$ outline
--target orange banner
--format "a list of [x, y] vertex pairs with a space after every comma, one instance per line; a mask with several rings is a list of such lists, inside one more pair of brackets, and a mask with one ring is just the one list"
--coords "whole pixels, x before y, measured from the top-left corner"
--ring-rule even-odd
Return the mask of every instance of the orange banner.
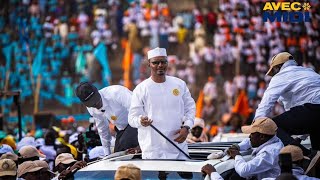
[[244, 90], [242, 90], [239, 94], [235, 104], [232, 110], [233, 113], [237, 113], [245, 117], [246, 118], [248, 118], [250, 114], [252, 111], [253, 110], [249, 107], [249, 103], [248, 98]]
[[203, 106], [204, 94], [202, 90], [199, 92], [199, 94], [196, 104], [196, 117], [201, 118], [202, 118], [202, 112]]
[[125, 50], [123, 59], [122, 64], [123, 72], [124, 86], [131, 90], [132, 86], [131, 79], [131, 66], [133, 59], [133, 55], [131, 51], [131, 48], [130, 43], [126, 42], [125, 45]]

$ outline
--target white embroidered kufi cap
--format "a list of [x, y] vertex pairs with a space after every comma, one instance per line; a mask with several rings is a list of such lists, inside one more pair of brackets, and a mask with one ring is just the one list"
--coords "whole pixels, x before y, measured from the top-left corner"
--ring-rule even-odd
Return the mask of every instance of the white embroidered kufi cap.
[[158, 48], [155, 48], [151, 50], [149, 50], [147, 54], [148, 56], [148, 60], [155, 57], [163, 56], [167, 57], [166, 49], [157, 47]]

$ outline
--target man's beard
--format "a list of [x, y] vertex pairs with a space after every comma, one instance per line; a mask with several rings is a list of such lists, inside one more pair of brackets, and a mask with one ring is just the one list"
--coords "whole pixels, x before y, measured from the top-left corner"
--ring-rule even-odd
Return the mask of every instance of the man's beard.
[[161, 76], [165, 75], [165, 70], [157, 70], [157, 75]]

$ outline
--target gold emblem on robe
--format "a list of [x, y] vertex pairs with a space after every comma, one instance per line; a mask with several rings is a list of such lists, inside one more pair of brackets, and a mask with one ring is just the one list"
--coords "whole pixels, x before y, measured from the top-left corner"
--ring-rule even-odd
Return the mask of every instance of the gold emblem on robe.
[[117, 120], [117, 117], [113, 115], [112, 117], [111, 115], [111, 119], [114, 121]]
[[173, 89], [172, 93], [173, 91], [173, 95], [178, 96], [180, 92], [179, 91], [178, 89]]

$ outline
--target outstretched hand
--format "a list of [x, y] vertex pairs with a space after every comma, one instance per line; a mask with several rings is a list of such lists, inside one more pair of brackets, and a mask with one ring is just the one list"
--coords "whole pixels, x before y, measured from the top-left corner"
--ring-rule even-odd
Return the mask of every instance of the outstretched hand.
[[71, 171], [78, 170], [86, 166], [88, 164], [84, 161], [77, 161], [70, 169]]
[[216, 169], [210, 164], [206, 164], [206, 165], [202, 167], [201, 171], [202, 173], [210, 176], [212, 172], [216, 172]]
[[239, 150], [235, 149], [228, 149], [227, 152], [228, 156], [229, 155], [234, 159], [236, 155], [240, 155], [240, 154]]

